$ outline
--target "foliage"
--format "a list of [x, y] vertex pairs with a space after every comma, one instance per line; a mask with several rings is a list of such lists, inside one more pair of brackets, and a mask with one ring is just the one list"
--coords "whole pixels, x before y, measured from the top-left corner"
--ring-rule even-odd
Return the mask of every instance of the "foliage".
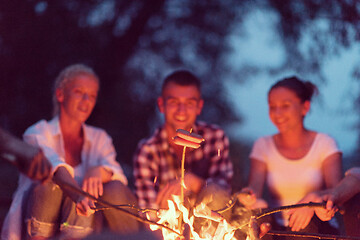
[[162, 78], [175, 68], [189, 68], [204, 79], [204, 96], [209, 110], [204, 113], [204, 117], [218, 123], [237, 120], [224, 96], [220, 79], [223, 71], [221, 60], [227, 49], [225, 40], [235, 13], [231, 7], [231, 1], [218, 3], [214, 2], [210, 4], [204, 1], [165, 1], [161, 0], [145, 1], [140, 0], [134, 1], [85, 1], [81, 0], [65, 1], [28, 1], [19, 0], [9, 1], [1, 0], [0, 5], [0, 38], [1, 50], [0, 55], [1, 73], [0, 103], [2, 111], [0, 117], [1, 125], [19, 135], [30, 125], [42, 118], [51, 119], [51, 90], [53, 80], [61, 69], [72, 63], [83, 62], [94, 68], [102, 81], [99, 101], [89, 122], [106, 129], [114, 139], [115, 145], [119, 153], [119, 161], [131, 164], [131, 156], [139, 139], [149, 135], [151, 127], [149, 121], [156, 116], [155, 101]]
[[[82, 62], [93, 67], [100, 77], [102, 84], [98, 103], [88, 123], [105, 128], [114, 139], [115, 146], [119, 154], [119, 161], [131, 165], [131, 158], [137, 143], [142, 138], [148, 136], [159, 123], [155, 102], [162, 80], [165, 75], [178, 68], [186, 68], [195, 72], [204, 82], [203, 90], [206, 104], [202, 118], [221, 125], [236, 122], [240, 123], [241, 118], [233, 112], [222, 83], [229, 78], [245, 79], [246, 75], [236, 75], [237, 70], [228, 65], [226, 58], [232, 50], [228, 39], [236, 29], [240, 28], [244, 18], [255, 9], [264, 9], [271, 12], [275, 12], [278, 17], [276, 29], [286, 50], [287, 61], [279, 68], [270, 71], [277, 72], [292, 68], [298, 72], [312, 72], [321, 76], [320, 67], [325, 57], [336, 53], [339, 48], [346, 47], [359, 40], [359, 1], [346, 0], [270, 0], [266, 1], [256, 0], [239, 1], [233, 0], [216, 1], [166, 0], [135, 0], [131, 1], [101, 0], [71, 0], [66, 1], [54, 0], [0, 0], [0, 104], [1, 109], [0, 122], [2, 126], [19, 135], [30, 125], [43, 118], [51, 119], [51, 90], [53, 80], [61, 69], [72, 63]], [[304, 49], [305, 34], [309, 43]]]

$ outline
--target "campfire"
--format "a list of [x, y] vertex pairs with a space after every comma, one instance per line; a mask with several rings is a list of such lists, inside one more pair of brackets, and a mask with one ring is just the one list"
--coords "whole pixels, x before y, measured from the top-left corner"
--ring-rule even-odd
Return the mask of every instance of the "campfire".
[[[148, 224], [152, 231], [161, 230], [162, 234], [164, 240], [191, 240], [200, 240], [221, 239], [225, 240], [236, 239], [235, 232], [239, 230], [243, 233], [241, 239], [254, 240], [259, 239], [259, 227], [257, 224], [257, 220], [269, 214], [294, 208], [305, 207], [325, 207], [324, 203], [314, 203], [300, 204], [270, 209], [249, 210], [244, 207], [238, 207], [233, 211], [234, 215], [228, 223], [221, 214], [226, 211], [234, 207], [237, 202], [237, 195], [240, 193], [235, 193], [224, 208], [216, 210], [212, 210], [207, 207], [207, 203], [212, 199], [206, 199], [197, 206], [192, 206], [185, 201], [184, 194], [184, 171], [185, 153], [187, 147], [196, 148], [200, 147], [200, 143], [205, 140], [200, 136], [196, 134], [182, 130], [177, 130], [178, 135], [174, 138], [174, 142], [179, 145], [183, 146], [183, 150], [181, 166], [181, 196], [173, 195], [172, 200], [168, 200], [168, 209], [139, 209], [134, 206], [126, 205], [114, 205], [93, 196], [64, 182], [58, 184], [68, 188], [93, 200], [97, 203], [96, 211], [103, 210], [109, 208], [115, 208], [125, 213], [139, 221]], [[152, 220], [149, 213], [156, 213], [157, 221]], [[267, 232], [268, 234], [277, 235], [281, 235], [282, 233]], [[323, 239], [319, 234], [312, 237], [319, 239]], [[139, 214], [133, 214], [134, 209]], [[141, 217], [145, 214], [147, 218]], [[195, 223], [200, 220], [200, 224]], [[329, 235], [325, 237], [329, 240]], [[309, 237], [308, 233], [305, 237]]]
[[[229, 240], [233, 238], [236, 228], [232, 227], [221, 215], [209, 209], [204, 202], [195, 207], [191, 211], [182, 204], [179, 196], [173, 196], [173, 200], [168, 200], [169, 209], [163, 210], [159, 210], [158, 214], [159, 220], [157, 223], [167, 226], [177, 232], [175, 233], [168, 230], [169, 229], [161, 228], [162, 232], [164, 240], [172, 240], [181, 237], [185, 239], [203, 240], [208, 239], [220, 239]], [[205, 219], [205, 224], [202, 225], [199, 232], [195, 231], [194, 223], [195, 217]], [[155, 231], [160, 228], [158, 225], [150, 225], [151, 230]]]
[[[184, 190], [185, 186], [184, 181], [184, 173], [185, 153], [187, 147], [194, 148], [200, 147], [200, 143], [205, 140], [201, 136], [181, 129], [177, 129], [177, 135], [174, 139], [174, 143], [183, 146], [183, 152], [181, 164], [181, 196], [172, 195], [173, 199], [168, 201], [169, 209], [162, 209], [157, 212], [157, 217], [160, 219], [156, 222], [161, 225], [165, 225], [174, 231], [170, 231], [166, 228], [161, 229], [164, 240], [181, 239], [192, 239], [196, 240], [217, 239], [222, 239], [227, 240], [234, 239], [235, 232], [238, 228], [231, 225], [224, 219], [220, 213], [223, 210], [213, 211], [207, 207], [208, 201], [205, 200], [195, 207], [185, 207]], [[195, 227], [195, 219], [201, 219], [201, 227]], [[160, 229], [159, 225], [150, 225], [150, 229], [154, 231]], [[225, 209], [232, 205], [235, 200], [231, 200], [228, 207], [225, 207]]]

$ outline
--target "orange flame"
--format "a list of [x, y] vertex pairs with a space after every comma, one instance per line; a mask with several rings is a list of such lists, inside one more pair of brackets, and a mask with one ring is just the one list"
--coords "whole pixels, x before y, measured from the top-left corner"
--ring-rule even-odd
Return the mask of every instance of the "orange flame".
[[[200, 240], [221, 239], [228, 240], [233, 239], [236, 228], [227, 223], [227, 221], [219, 214], [211, 211], [204, 202], [200, 204], [194, 208], [192, 213], [182, 204], [179, 196], [173, 195], [173, 200], [168, 200], [169, 209], [163, 209], [159, 210], [157, 215], [159, 219], [157, 223], [167, 226], [177, 232], [177, 234], [168, 230], [164, 228], [161, 229], [164, 240], [172, 240], [179, 239], [179, 235], [181, 235], [183, 226], [182, 221], [187, 224], [188, 224], [190, 232], [191, 239], [196, 240]], [[208, 220], [206, 225], [201, 228], [200, 232], [196, 232], [194, 228], [194, 221], [195, 217], [203, 218]], [[155, 225], [151, 225], [150, 228], [153, 231], [160, 229]], [[214, 225], [213, 222], [219, 223]]]

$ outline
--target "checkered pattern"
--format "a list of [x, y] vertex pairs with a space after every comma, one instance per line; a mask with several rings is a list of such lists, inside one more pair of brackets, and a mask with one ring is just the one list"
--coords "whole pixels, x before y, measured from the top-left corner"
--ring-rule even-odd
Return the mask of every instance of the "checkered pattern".
[[[172, 180], [179, 178], [181, 174], [181, 159], [178, 159], [173, 148], [167, 143], [167, 134], [163, 126], [157, 129], [151, 138], [143, 140], [139, 143], [138, 148], [134, 156], [134, 170], [136, 193], [141, 208], [158, 208], [155, 203], [157, 194], [160, 188], [167, 183]], [[195, 174], [208, 182], [213, 182], [221, 185], [230, 190], [231, 181], [233, 174], [232, 164], [229, 158], [229, 141], [223, 130], [215, 125], [210, 125], [203, 122], [197, 122], [192, 131], [202, 136], [205, 140], [198, 149], [190, 149], [186, 152], [185, 159], [185, 171]]]

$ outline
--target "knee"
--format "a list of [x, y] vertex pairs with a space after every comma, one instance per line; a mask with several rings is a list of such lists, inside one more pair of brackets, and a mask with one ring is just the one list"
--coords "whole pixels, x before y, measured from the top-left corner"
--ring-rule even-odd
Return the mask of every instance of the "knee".
[[48, 196], [61, 195], [62, 193], [62, 191], [59, 186], [54, 183], [51, 181], [44, 183], [38, 183], [34, 185], [31, 191], [31, 194], [37, 196], [37, 198], [40, 198]]
[[57, 225], [54, 223], [50, 223], [44, 222], [34, 218], [30, 218], [25, 221], [26, 223], [26, 228], [27, 236], [32, 239], [36, 239], [34, 238], [39, 237], [49, 238], [55, 236], [55, 235], [57, 231]]
[[102, 197], [100, 197], [104, 200], [114, 204], [136, 204], [136, 197], [128, 187], [119, 181], [111, 181], [109, 182], [104, 184], [104, 193]]

